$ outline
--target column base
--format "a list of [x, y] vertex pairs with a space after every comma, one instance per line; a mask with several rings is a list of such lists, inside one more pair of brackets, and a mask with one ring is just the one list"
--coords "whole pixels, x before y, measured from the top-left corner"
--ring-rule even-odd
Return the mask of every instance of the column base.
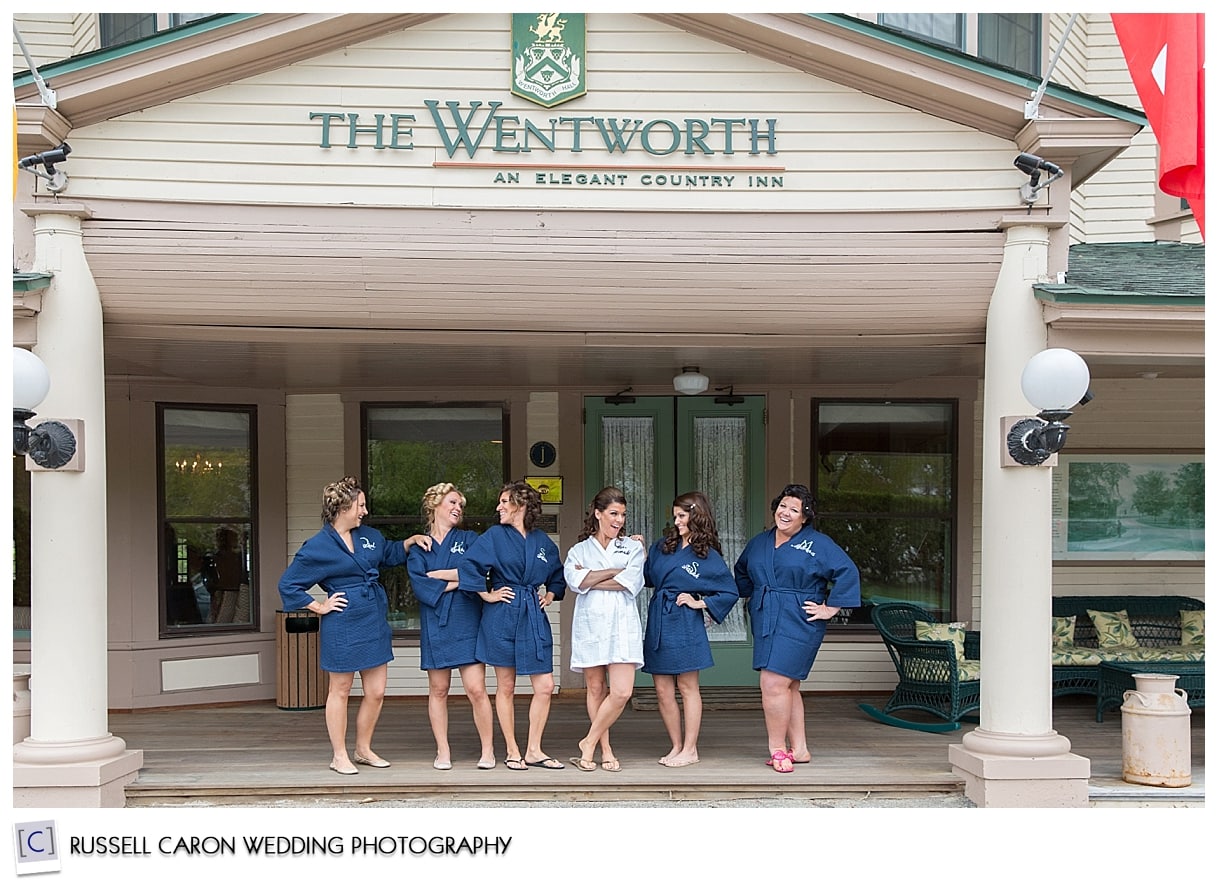
[[[1089, 803], [1090, 760], [1068, 752], [1069, 741], [1053, 732], [1044, 737], [1004, 736], [978, 731], [968, 734], [974, 737], [971, 744], [949, 745], [949, 757], [954, 773], [965, 780], [965, 796], [979, 807], [1087, 807]], [[1056, 746], [1064, 742], [1065, 750], [1033, 756], [1036, 744], [1042, 747]], [[998, 752], [1005, 744], [1013, 749], [1008, 752]], [[978, 750], [978, 746], [990, 748], [996, 752]]]
[[143, 750], [123, 750], [120, 754], [103, 759], [52, 764], [13, 762], [13, 806], [17, 808], [112, 808], [125, 806], [125, 786], [135, 780], [143, 764]]

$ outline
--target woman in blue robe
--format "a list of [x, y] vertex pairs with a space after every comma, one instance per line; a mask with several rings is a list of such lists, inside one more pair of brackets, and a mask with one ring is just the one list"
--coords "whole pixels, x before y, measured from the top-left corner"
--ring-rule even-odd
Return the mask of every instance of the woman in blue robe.
[[439, 770], [452, 769], [452, 759], [448, 736], [448, 699], [453, 668], [458, 669], [463, 688], [471, 703], [474, 721], [481, 743], [480, 769], [490, 769], [496, 766], [493, 745], [493, 715], [485, 683], [485, 667], [475, 656], [483, 602], [474, 595], [456, 590], [459, 586], [458, 565], [478, 537], [477, 533], [462, 528], [466, 498], [452, 483], [440, 483], [428, 488], [423, 495], [422, 510], [427, 519], [430, 550], [418, 544], [408, 552], [407, 566], [413, 592], [419, 602], [421, 667], [428, 675], [428, 715], [437, 747], [433, 767]]
[[[706, 630], [704, 614], [720, 624], [739, 597], [728, 566], [723, 559], [715, 521], [708, 499], [698, 490], [680, 495], [673, 503], [673, 524], [648, 552], [643, 581], [655, 589], [649, 602], [644, 641], [644, 671], [653, 675], [661, 718], [673, 747], [658, 763], [671, 767], [687, 766], [699, 761], [697, 745], [702, 713], [698, 671], [714, 665]], [[682, 734], [682, 711], [675, 698], [679, 689], [684, 710], [684, 730]]]
[[[535, 526], [542, 510], [539, 492], [524, 481], [516, 481], [502, 487], [497, 508], [501, 522], [484, 532], [466, 553], [458, 568], [460, 590], [477, 594], [484, 602], [476, 646], [476, 660], [494, 666], [496, 677], [495, 707], [507, 749], [506, 766], [515, 771], [529, 768], [562, 769], [565, 765], [544, 753], [541, 742], [549, 712], [553, 688], [553, 636], [545, 608], [565, 594], [563, 563], [556, 544]], [[517, 673], [529, 676], [533, 692], [529, 712], [529, 726], [525, 752], [521, 753], [514, 731], [514, 692]]]
[[861, 606], [860, 570], [845, 551], [829, 537], [814, 529], [814, 498], [805, 485], [787, 485], [771, 503], [775, 526], [751, 538], [733, 569], [740, 596], [748, 599], [754, 642], [753, 668], [759, 671], [771, 766], [778, 772], [791, 772], [795, 763], [810, 763], [800, 683], [808, 676], [825, 633], [827, 622], [841, 609]]
[[[354, 762], [383, 769], [391, 764], [372, 751], [371, 740], [382, 707], [387, 679], [387, 664], [393, 658], [391, 629], [387, 621], [388, 599], [379, 579], [379, 568], [406, 564], [407, 549], [416, 544], [430, 545], [430, 538], [416, 534], [403, 542], [387, 540], [378, 530], [360, 524], [368, 513], [365, 495], [354, 476], [327, 485], [323, 492], [323, 528], [303, 544], [281, 578], [278, 587], [284, 611], [307, 609], [320, 615], [320, 666], [330, 674], [325, 716], [333, 753], [330, 769], [345, 775], [357, 774], [346, 749], [347, 707], [355, 672], [359, 671], [363, 696], [356, 720]], [[316, 584], [326, 591], [325, 600], [316, 600], [307, 591]]]

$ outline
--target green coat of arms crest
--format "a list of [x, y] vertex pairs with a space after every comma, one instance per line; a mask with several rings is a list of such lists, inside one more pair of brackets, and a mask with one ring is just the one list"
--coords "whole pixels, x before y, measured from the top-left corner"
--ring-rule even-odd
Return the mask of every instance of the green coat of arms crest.
[[586, 94], [586, 15], [582, 13], [514, 13], [512, 17], [512, 94], [545, 107], [551, 107]]

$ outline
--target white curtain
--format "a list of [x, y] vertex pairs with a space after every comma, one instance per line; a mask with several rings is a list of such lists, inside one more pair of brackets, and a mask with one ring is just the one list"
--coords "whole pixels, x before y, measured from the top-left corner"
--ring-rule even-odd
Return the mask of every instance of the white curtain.
[[[716, 521], [724, 559], [730, 570], [750, 537], [746, 535], [745, 504], [747, 492], [747, 423], [744, 417], [696, 417], [694, 423], [694, 475], [697, 486], [693, 489], [700, 489], [710, 500]], [[747, 641], [747, 631], [743, 604], [738, 603], [722, 624], [710, 624], [708, 635], [712, 641]]]
[[[617, 417], [606, 416], [602, 420], [603, 473], [606, 484], [622, 490], [627, 500], [626, 535], [642, 534], [648, 546], [660, 537], [661, 526], [655, 523], [656, 500], [655, 419], [649, 416]], [[647, 606], [652, 592], [646, 588], [635, 598], [645, 627]]]

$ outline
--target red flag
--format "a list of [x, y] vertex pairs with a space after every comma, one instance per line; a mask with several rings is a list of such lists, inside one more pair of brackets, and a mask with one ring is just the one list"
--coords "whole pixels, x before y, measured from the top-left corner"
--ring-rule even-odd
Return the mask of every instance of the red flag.
[[1188, 199], [1204, 239], [1204, 15], [1180, 13], [1150, 14], [1111, 13], [1111, 18], [1135, 87], [1160, 148], [1159, 185], [1164, 192]]

